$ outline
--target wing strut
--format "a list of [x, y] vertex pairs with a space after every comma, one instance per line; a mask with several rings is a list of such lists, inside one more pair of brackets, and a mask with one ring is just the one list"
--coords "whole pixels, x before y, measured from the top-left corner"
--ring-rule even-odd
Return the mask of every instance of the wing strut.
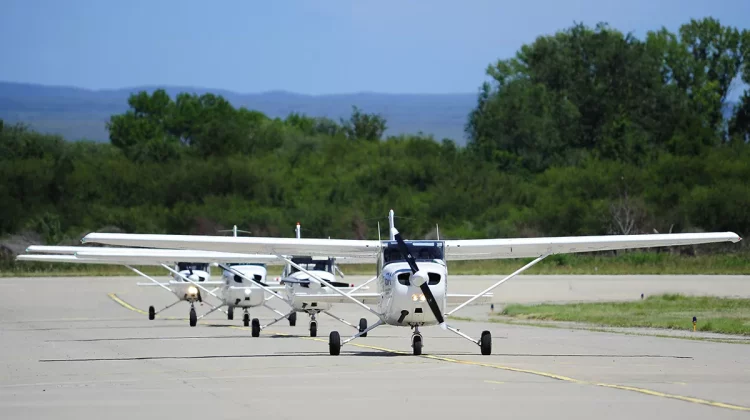
[[163, 288], [171, 293], [173, 293], [173, 291], [166, 286], [154, 279], [129, 265], [125, 265], [125, 268], [126, 267], [137, 274], [151, 281], [157, 285]]
[[487, 293], [491, 291], [505, 282], [510, 279], [521, 273], [546, 258], [551, 253], [547, 252], [514, 272], [491, 286], [468, 300], [462, 304], [452, 310], [445, 315], [449, 316], [453, 313], [461, 309], [475, 300], [481, 297]]
[[358, 290], [362, 288], [373, 281], [377, 280], [378, 277], [376, 276], [368, 280], [364, 283], [356, 287], [348, 292], [349, 294], [353, 293]]

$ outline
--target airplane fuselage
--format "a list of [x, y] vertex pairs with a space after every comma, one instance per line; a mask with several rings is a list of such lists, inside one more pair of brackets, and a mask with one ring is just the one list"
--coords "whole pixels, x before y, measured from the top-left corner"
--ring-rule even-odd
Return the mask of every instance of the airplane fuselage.
[[[179, 276], [173, 274], [171, 279], [168, 284], [169, 289], [173, 292], [178, 299], [190, 302], [198, 301], [201, 294], [201, 292], [195, 285]], [[199, 284], [206, 281], [210, 280], [210, 275], [208, 272], [200, 270], [180, 270], [180, 274]]]
[[[312, 302], [308, 299], [303, 302], [301, 299], [295, 299], [295, 295], [300, 294], [308, 295], [321, 294], [330, 294], [331, 292], [325, 287], [321, 287], [320, 283], [313, 281], [307, 284], [293, 283], [286, 283], [287, 295], [290, 299], [291, 306], [298, 312], [313, 312], [326, 311], [331, 309], [332, 303], [322, 301]], [[313, 275], [328, 282], [335, 282], [335, 276], [331, 273], [327, 271], [317, 270], [309, 270]], [[309, 275], [301, 271], [297, 271], [289, 275], [289, 277], [300, 280], [309, 279]]]
[[[377, 280], [377, 290], [382, 295], [377, 309], [381, 314], [381, 318], [386, 324], [400, 326], [412, 326], [437, 325], [437, 322], [419, 286], [411, 284], [412, 271], [407, 262], [394, 262], [384, 266]], [[428, 285], [441, 312], [445, 310], [447, 287], [447, 268], [443, 262], [434, 262], [418, 261], [420, 271], [428, 273], [430, 279]]]
[[[240, 276], [225, 270], [222, 276], [224, 284], [220, 287], [220, 291], [219, 295], [228, 306], [243, 308], [257, 307], [263, 304], [266, 295], [265, 291], [256, 284]], [[265, 267], [261, 265], [233, 265], [231, 268], [243, 274], [243, 275], [265, 283], [266, 279], [267, 271]]]

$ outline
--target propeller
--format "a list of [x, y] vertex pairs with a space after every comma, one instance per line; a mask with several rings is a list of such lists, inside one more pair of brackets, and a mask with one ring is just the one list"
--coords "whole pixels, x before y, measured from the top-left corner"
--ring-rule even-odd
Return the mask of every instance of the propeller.
[[[286, 283], [305, 284], [309, 284], [314, 282], [309, 279], [299, 279], [291, 277], [288, 277], [280, 280], [280, 281]], [[328, 281], [331, 285], [337, 288], [342, 287], [350, 287], [350, 284], [344, 282]], [[315, 283], [319, 283], [316, 280]]]
[[410, 283], [418, 286], [424, 295], [428, 304], [441, 328], [446, 329], [447, 327], [445, 323], [444, 318], [428, 285], [428, 275], [424, 272], [420, 271], [415, 259], [411, 254], [408, 246], [405, 242], [396, 228], [392, 228], [392, 233], [398, 245], [399, 250], [402, 255], [407, 261], [412, 271], [412, 276], [410, 276]]
[[[268, 288], [268, 284], [265, 283], [260, 280], [261, 276], [259, 275], [253, 275], [252, 277], [248, 276], [247, 278], [251, 281]], [[241, 282], [242, 277], [236, 274], [234, 276], [235, 281]]]

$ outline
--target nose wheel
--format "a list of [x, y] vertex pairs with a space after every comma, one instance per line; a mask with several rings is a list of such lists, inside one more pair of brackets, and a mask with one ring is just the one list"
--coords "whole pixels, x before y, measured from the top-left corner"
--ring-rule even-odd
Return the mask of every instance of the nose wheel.
[[233, 316], [234, 308], [233, 306], [229, 306], [227, 309], [227, 319], [229, 320], [233, 320]]
[[413, 355], [417, 355], [417, 356], [422, 354], [423, 340], [423, 338], [417, 327], [415, 327], [415, 331], [412, 335], [411, 342], [412, 340]]
[[149, 312], [148, 314], [149, 320], [154, 320], [155, 318], [155, 310], [154, 306], [149, 306]]
[[191, 302], [191, 306], [189, 314], [189, 325], [194, 328], [197, 324], [197, 315], [194, 307], [192, 303]]
[[310, 314], [310, 318], [311, 318], [309, 326], [310, 337], [316, 337], [317, 335], [317, 326], [316, 315], [317, 314], [314, 313]]

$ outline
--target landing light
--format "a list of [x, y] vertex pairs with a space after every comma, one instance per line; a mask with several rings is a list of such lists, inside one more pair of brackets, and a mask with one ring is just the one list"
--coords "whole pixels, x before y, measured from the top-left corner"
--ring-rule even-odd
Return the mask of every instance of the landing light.
[[198, 291], [198, 290], [194, 285], [193, 287], [192, 285], [188, 287], [187, 291], [189, 295], [197, 295]]
[[412, 297], [411, 296], [413, 302], [422, 301], [422, 302], [426, 301], [424, 294], [413, 294]]

